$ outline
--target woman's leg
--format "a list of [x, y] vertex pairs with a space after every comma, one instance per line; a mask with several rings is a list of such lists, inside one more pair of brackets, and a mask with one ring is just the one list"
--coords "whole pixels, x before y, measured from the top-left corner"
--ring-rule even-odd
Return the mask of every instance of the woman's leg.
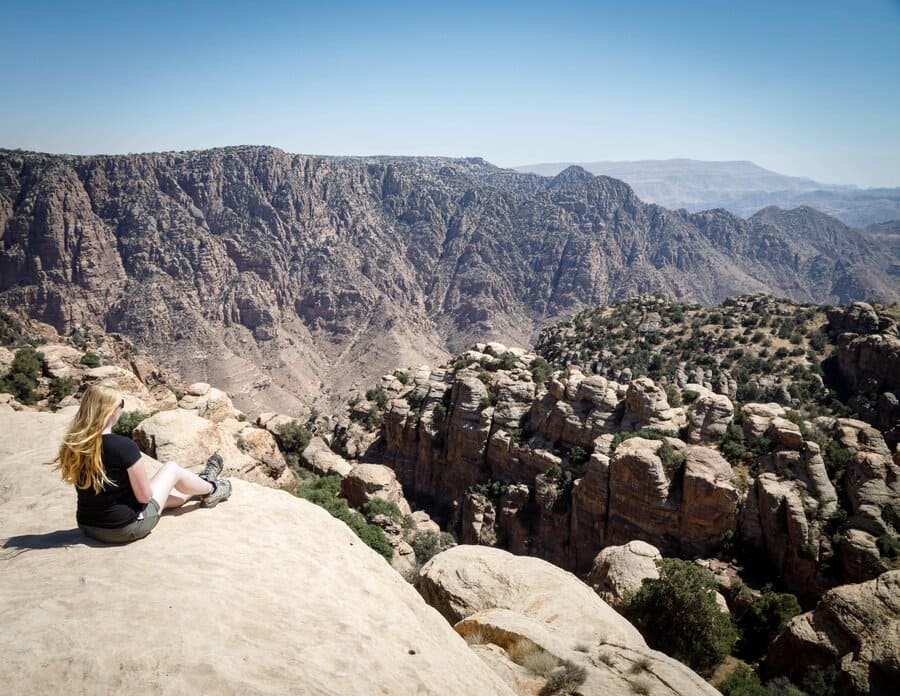
[[161, 509], [169, 507], [168, 502], [173, 489], [184, 496], [206, 495], [212, 492], [212, 485], [187, 469], [183, 468], [175, 462], [171, 461], [165, 463], [151, 479], [150, 483], [153, 499], [157, 501]]
[[194, 497], [194, 496], [183, 494], [174, 489], [170, 491], [170, 493], [166, 502], [165, 509], [177, 508], [182, 506]]

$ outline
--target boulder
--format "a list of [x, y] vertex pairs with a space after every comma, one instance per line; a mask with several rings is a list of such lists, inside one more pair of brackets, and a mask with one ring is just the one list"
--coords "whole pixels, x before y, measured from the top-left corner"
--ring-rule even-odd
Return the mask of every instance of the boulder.
[[178, 403], [179, 407], [186, 410], [194, 411], [202, 417], [217, 423], [229, 419], [239, 419], [242, 414], [234, 406], [228, 395], [224, 392], [201, 382], [191, 385], [185, 395]]
[[174, 460], [183, 466], [200, 470], [208, 457], [217, 452], [224, 458], [223, 476], [241, 478], [268, 486], [283, 487], [292, 485], [293, 478], [271, 434], [248, 423], [230, 419], [215, 423], [199, 416], [195, 411], [178, 408], [168, 411], [161, 411], [140, 423], [131, 434], [143, 452], [161, 461]]
[[604, 549], [597, 555], [587, 580], [588, 584], [608, 603], [615, 605], [628, 594], [637, 591], [645, 578], [659, 578], [659, 573], [655, 560], [662, 558], [658, 548], [642, 541], [636, 540], [620, 546], [611, 546]]
[[622, 429], [635, 431], [644, 428], [648, 428], [660, 431], [677, 431], [687, 423], [682, 408], [673, 409], [669, 405], [665, 391], [654, 383], [650, 378], [642, 377], [633, 381], [629, 384], [625, 399], [625, 409], [622, 421]]
[[843, 688], [849, 687], [853, 692], [884, 696], [896, 694], [900, 678], [900, 570], [893, 570], [867, 582], [839, 587], [826, 592], [813, 611], [794, 617], [773, 643], [763, 665], [764, 672], [773, 675], [786, 675], [799, 684], [809, 666], [839, 670]]
[[509, 609], [557, 628], [577, 639], [589, 642], [610, 642], [620, 645], [647, 648], [640, 633], [575, 576], [545, 561], [532, 557], [516, 556], [500, 549], [480, 546], [460, 545], [440, 553], [423, 566], [416, 581], [416, 587], [425, 600], [453, 624], [477, 612], [494, 608]]
[[397, 505], [403, 515], [409, 515], [411, 511], [400, 484], [397, 480], [395, 473], [388, 466], [366, 463], [354, 465], [341, 482], [341, 496], [347, 500], [349, 505], [355, 508], [361, 507], [371, 499], [378, 498]]
[[743, 431], [746, 438], [750, 441], [757, 439], [765, 435], [772, 420], [777, 417], [783, 417], [786, 412], [782, 406], [776, 403], [768, 403], [764, 404], [756, 403], [749, 403], [742, 406], [743, 420]]
[[[566, 662], [585, 671], [583, 683], [571, 686], [573, 693], [592, 694], [630, 693], [637, 673], [649, 692], [663, 694], [706, 694], [713, 696], [717, 692], [683, 664], [647, 647], [642, 638], [632, 626], [575, 577], [544, 561], [531, 557], [518, 557], [497, 549], [471, 546], [458, 546], [439, 554], [421, 569], [416, 586], [425, 598], [455, 624], [456, 630], [470, 642], [498, 646], [504, 653], [492, 652], [488, 661], [518, 693], [536, 693], [546, 684], [546, 678]], [[511, 665], [517, 661], [528, 668], [536, 656], [541, 664], [524, 673]]]
[[0, 413], [0, 530], [4, 582], [0, 582], [0, 682], [8, 693], [88, 693], [142, 690], [165, 694], [198, 693], [244, 694], [311, 693], [372, 694], [374, 689], [393, 694], [510, 694], [514, 693], [470, 651], [465, 642], [386, 562], [324, 510], [288, 494], [236, 480], [230, 500], [211, 511], [191, 505], [164, 516], [148, 538], [123, 546], [106, 546], [88, 539], [75, 527], [74, 493], [45, 462], [51, 459], [73, 411], [60, 414]]
[[345, 459], [331, 450], [325, 442], [320, 437], [313, 437], [301, 455], [302, 462], [311, 470], [320, 475], [337, 475], [344, 477], [351, 471], [352, 465]]
[[688, 411], [688, 419], [689, 423], [688, 438], [691, 443], [712, 442], [718, 442], [725, 434], [728, 426], [733, 420], [733, 405], [727, 395], [708, 393], [697, 398]]
[[792, 450], [800, 450], [804, 444], [804, 440], [800, 428], [796, 423], [781, 417], [773, 417], [769, 423], [766, 433], [774, 444]]

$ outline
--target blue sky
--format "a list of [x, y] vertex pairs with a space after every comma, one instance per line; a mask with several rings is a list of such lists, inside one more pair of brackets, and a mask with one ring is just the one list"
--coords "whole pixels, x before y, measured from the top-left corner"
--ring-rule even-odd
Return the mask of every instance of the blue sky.
[[782, 173], [808, 176], [824, 182], [900, 186], [900, 0], [803, 1], [529, 2], [334, 2], [327, 4], [292, 2], [0, 2], [0, 146], [80, 154], [137, 152], [262, 143], [301, 153], [481, 156], [503, 167], [537, 162], [683, 158], [717, 160], [747, 159]]

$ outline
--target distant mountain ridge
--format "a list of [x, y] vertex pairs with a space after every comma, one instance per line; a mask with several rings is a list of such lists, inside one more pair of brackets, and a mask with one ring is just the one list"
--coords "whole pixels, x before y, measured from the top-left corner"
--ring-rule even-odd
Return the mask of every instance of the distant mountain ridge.
[[[704, 161], [688, 159], [635, 161], [600, 161], [575, 164], [597, 175], [611, 176], [627, 182], [643, 200], [674, 209], [684, 208], [693, 212], [722, 207], [746, 219], [763, 208], [773, 206], [785, 208], [809, 206], [841, 220], [849, 225], [859, 227], [900, 219], [900, 188], [868, 188], [823, 184], [808, 178], [787, 176], [763, 168], [750, 161]], [[528, 172], [552, 177], [574, 163], [544, 163], [517, 167], [517, 171]]]
[[244, 410], [294, 410], [316, 397], [330, 398], [399, 364], [435, 363], [476, 340], [494, 339], [527, 346], [539, 328], [586, 306], [611, 303], [641, 294], [658, 294], [678, 300], [714, 303], [737, 293], [767, 292], [803, 301], [845, 303], [858, 299], [897, 301], [900, 288], [890, 269], [897, 261], [887, 247], [838, 221], [807, 209], [763, 214], [745, 221], [722, 209], [690, 214], [643, 203], [626, 183], [572, 166], [551, 179], [498, 168], [479, 159], [304, 156], [266, 147], [237, 147], [203, 151], [86, 158], [0, 150], [0, 305], [68, 331], [84, 322], [127, 335], [161, 362], [185, 374], [205, 374], [229, 391]]

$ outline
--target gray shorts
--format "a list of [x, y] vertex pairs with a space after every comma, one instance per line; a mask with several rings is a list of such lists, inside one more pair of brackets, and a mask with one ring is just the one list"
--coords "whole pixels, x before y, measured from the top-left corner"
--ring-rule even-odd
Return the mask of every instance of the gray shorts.
[[137, 519], [121, 527], [115, 528], [101, 528], [84, 525], [80, 525], [80, 529], [89, 536], [106, 543], [126, 543], [138, 540], [148, 535], [159, 521], [160, 511], [158, 503], [153, 499], [145, 507], [144, 511], [140, 513]]

